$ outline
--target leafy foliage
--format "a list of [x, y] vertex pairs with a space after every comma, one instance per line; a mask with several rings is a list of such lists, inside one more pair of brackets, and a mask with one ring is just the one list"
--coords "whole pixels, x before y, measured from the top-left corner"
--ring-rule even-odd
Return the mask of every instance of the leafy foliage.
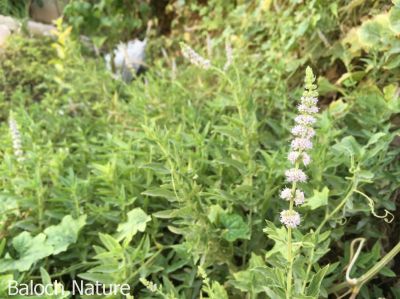
[[[294, 266], [293, 273], [296, 298], [323, 298], [343, 294], [346, 272], [353, 257], [350, 251], [352, 238], [362, 237], [367, 240], [352, 269], [351, 277], [360, 277], [376, 265], [398, 242], [399, 131], [398, 38], [398, 4], [385, 1], [238, 1], [210, 1], [206, 3], [195, 1], [173, 1], [165, 6], [165, 16], [173, 16], [169, 34], [150, 41], [149, 72], [129, 84], [113, 80], [99, 57], [90, 56], [73, 32], [93, 35], [98, 45], [126, 38], [134, 32], [144, 32], [147, 3], [131, 4], [132, 10], [122, 10], [121, 1], [72, 1], [66, 9], [68, 27], [59, 22], [56, 40], [39, 40], [15, 36], [1, 54], [0, 87], [1, 119], [6, 120], [11, 110], [19, 126], [25, 160], [18, 162], [12, 152], [12, 143], [6, 122], [2, 123], [0, 178], [2, 190], [0, 200], [0, 295], [6, 299], [6, 283], [12, 279], [20, 281], [57, 279], [67, 286], [75, 279], [132, 285], [134, 298], [285, 298], [288, 265], [286, 228], [279, 226], [278, 213], [287, 204], [279, 199], [279, 191], [284, 185], [283, 171], [287, 166], [288, 141], [298, 98], [301, 94], [304, 69], [310, 63], [319, 77], [320, 109], [309, 177], [312, 181], [305, 187], [308, 203], [299, 209], [303, 216], [300, 228], [293, 233]], [[394, 258], [358, 291], [361, 298], [398, 298], [398, 258]], [[202, 70], [184, 62], [176, 50], [182, 39], [213, 63], [212, 69]], [[225, 41], [232, 43], [233, 63], [225, 72]], [[143, 21], [128, 23], [132, 16], [140, 16]]]

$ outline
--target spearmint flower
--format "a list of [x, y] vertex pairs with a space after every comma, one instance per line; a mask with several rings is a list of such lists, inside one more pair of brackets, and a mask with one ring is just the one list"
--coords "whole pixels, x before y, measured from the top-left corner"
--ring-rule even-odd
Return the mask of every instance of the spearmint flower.
[[225, 71], [229, 68], [233, 61], [233, 50], [231, 45], [229, 41], [230, 40], [226, 40], [225, 46], [226, 58], [226, 62], [223, 68], [224, 72]]
[[301, 125], [296, 125], [292, 128], [291, 132], [294, 136], [298, 136], [308, 138], [312, 138], [315, 134], [315, 132], [313, 128]]
[[[313, 144], [311, 138], [315, 135], [315, 131], [311, 126], [316, 122], [316, 118], [314, 116], [319, 110], [317, 106], [318, 98], [317, 100], [318, 93], [316, 90], [317, 86], [314, 84], [315, 78], [310, 67], [306, 69], [305, 90], [301, 98], [301, 102], [297, 107], [300, 114], [294, 118], [296, 124], [291, 130], [291, 132], [294, 137], [291, 143], [291, 149], [287, 157], [289, 161], [294, 167], [285, 171], [286, 181], [292, 184], [291, 188], [289, 187], [282, 190], [280, 194], [280, 197], [290, 202], [289, 210], [285, 210], [280, 213], [280, 221], [288, 228], [296, 228], [300, 223], [300, 214], [293, 210], [293, 203], [297, 206], [303, 204], [305, 201], [305, 197], [304, 192], [297, 188], [297, 184], [306, 182], [308, 176], [299, 168], [300, 164], [307, 166], [312, 161], [307, 151], [313, 148]], [[291, 238], [291, 234], [289, 230], [289, 238]], [[294, 190], [294, 194], [292, 194], [292, 190]]]
[[296, 190], [294, 201], [296, 205], [300, 205], [304, 203], [305, 202], [305, 198], [304, 194], [301, 190], [297, 189], [299, 190]]
[[293, 151], [289, 152], [288, 156], [288, 160], [293, 164], [295, 164], [297, 161], [300, 155], [301, 154], [297, 151]]
[[311, 160], [310, 156], [307, 153], [303, 152], [302, 155], [302, 161], [305, 167], [306, 166], [309, 164], [310, 164]]
[[182, 55], [187, 59], [193, 64], [201, 68], [205, 69], [209, 69], [211, 66], [211, 62], [200, 55], [187, 45], [185, 43], [181, 42], [180, 45], [181, 45]]
[[307, 138], [296, 138], [291, 142], [291, 146], [293, 150], [307, 150], [312, 149], [313, 145], [311, 141]]
[[24, 160], [24, 156], [22, 148], [22, 143], [20, 131], [19, 131], [17, 122], [15, 120], [12, 115], [11, 115], [9, 119], [9, 125], [10, 133], [12, 141], [14, 154], [18, 162], [22, 162]]
[[286, 171], [285, 174], [287, 181], [292, 183], [297, 182], [304, 182], [307, 180], [307, 176], [301, 169], [295, 168], [293, 168]]
[[300, 115], [295, 118], [295, 122], [301, 125], [305, 125], [305, 126], [314, 124], [316, 121], [316, 120], [313, 116], [307, 115]]
[[302, 113], [306, 113], [313, 114], [318, 113], [319, 109], [318, 107], [314, 106], [308, 106], [305, 104], [300, 104], [298, 107], [298, 111]]
[[280, 221], [286, 226], [292, 228], [296, 228], [300, 223], [300, 217], [299, 213], [293, 210], [285, 210], [280, 213]]
[[290, 200], [292, 196], [291, 191], [291, 189], [287, 188], [286, 188], [282, 190], [280, 194], [280, 198], [286, 200]]

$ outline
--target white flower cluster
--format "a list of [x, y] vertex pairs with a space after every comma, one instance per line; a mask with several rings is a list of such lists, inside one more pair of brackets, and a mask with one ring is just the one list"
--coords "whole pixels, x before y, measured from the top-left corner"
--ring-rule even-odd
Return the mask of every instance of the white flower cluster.
[[20, 132], [18, 128], [18, 125], [14, 118], [10, 115], [9, 121], [9, 125], [10, 133], [12, 141], [14, 154], [18, 162], [22, 162], [24, 160], [24, 156], [22, 148], [22, 141]]
[[155, 293], [159, 290], [159, 287], [154, 282], [150, 281], [145, 278], [141, 278], [139, 279], [140, 281], [150, 292]]
[[280, 220], [286, 227], [295, 228], [299, 225], [301, 221], [299, 213], [293, 210], [283, 210], [280, 214]]
[[226, 62], [223, 68], [224, 71], [227, 71], [229, 67], [230, 67], [233, 62], [233, 50], [230, 42], [227, 40], [225, 44]]
[[182, 55], [187, 59], [193, 64], [201, 68], [205, 69], [209, 69], [211, 66], [211, 62], [200, 55], [196, 52], [190, 47], [184, 43], [181, 43], [181, 45]]
[[297, 107], [300, 114], [294, 118], [296, 125], [292, 128], [291, 132], [294, 137], [291, 143], [291, 148], [287, 158], [293, 166], [293, 168], [286, 170], [285, 174], [287, 182], [292, 184], [292, 188], [286, 188], [281, 191], [280, 198], [290, 202], [290, 209], [282, 211], [280, 215], [280, 220], [287, 228], [296, 228], [300, 223], [300, 215], [296, 211], [292, 210], [293, 203], [297, 206], [303, 204], [305, 200], [304, 192], [297, 188], [297, 184], [306, 182], [308, 176], [299, 167], [300, 163], [306, 166], [312, 161], [307, 151], [312, 149], [313, 145], [311, 138], [315, 135], [315, 131], [311, 126], [316, 122], [316, 118], [314, 116], [319, 110], [317, 106], [318, 99], [317, 98], [318, 94], [316, 90], [316, 85], [314, 84], [315, 78], [310, 68], [306, 69], [305, 89], [300, 105]]

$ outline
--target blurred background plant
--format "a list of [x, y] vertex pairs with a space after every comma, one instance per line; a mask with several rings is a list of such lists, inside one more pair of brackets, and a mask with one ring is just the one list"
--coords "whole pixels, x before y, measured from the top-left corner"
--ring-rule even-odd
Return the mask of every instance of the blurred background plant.
[[[367, 239], [350, 276], [359, 277], [370, 269], [400, 241], [399, 187], [400, 183], [399, 148], [399, 18], [400, 4], [396, 1], [273, 1], [127, 1], [107, 0], [89, 1], [73, 0], [65, 6], [63, 23], [59, 21], [56, 39], [36, 39], [26, 36], [12, 36], [0, 54], [0, 115], [1, 119], [0, 164], [0, 296], [6, 298], [6, 282], [13, 278], [19, 281], [57, 279], [68, 287], [73, 279], [98, 280], [105, 283], [130, 282], [137, 298], [281, 298], [284, 286], [284, 233], [278, 225], [279, 211], [286, 205], [278, 197], [283, 184], [290, 129], [302, 88], [305, 67], [310, 64], [318, 77], [321, 113], [318, 123], [309, 184], [305, 190], [309, 201], [301, 210], [303, 217], [302, 227], [293, 237], [299, 245], [294, 269], [295, 289], [306, 294], [297, 298], [339, 297], [346, 289], [339, 289], [351, 259], [351, 241], [360, 237]], [[112, 79], [101, 58], [80, 42], [79, 35], [86, 35], [103, 51], [109, 51], [120, 41], [149, 36], [147, 74], [128, 84]], [[398, 255], [360, 289], [359, 298], [400, 298], [399, 261]], [[178, 46], [183, 41], [221, 70], [226, 62], [225, 43], [232, 44], [233, 64], [224, 72], [199, 69], [183, 60]], [[14, 156], [8, 125], [10, 110], [18, 124], [25, 158], [21, 164]], [[0, 1], [0, 13], [22, 18], [28, 14], [19, 2]], [[374, 215], [385, 215], [385, 209], [396, 217], [390, 224]], [[374, 206], [361, 194], [353, 191], [354, 185], [374, 202]], [[26, 251], [34, 243], [41, 256]], [[153, 293], [150, 282], [160, 287]], [[148, 33], [148, 20], [154, 24]], [[55, 245], [54, 234], [60, 238]]]

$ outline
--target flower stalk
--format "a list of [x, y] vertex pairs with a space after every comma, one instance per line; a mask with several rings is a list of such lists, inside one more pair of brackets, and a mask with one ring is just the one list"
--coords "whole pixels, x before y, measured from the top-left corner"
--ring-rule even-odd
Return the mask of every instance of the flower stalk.
[[317, 101], [318, 94], [317, 87], [314, 83], [315, 77], [310, 67], [306, 67], [305, 90], [301, 99], [301, 103], [297, 107], [299, 115], [295, 117], [296, 124], [291, 131], [293, 138], [291, 142], [291, 149], [288, 155], [288, 160], [294, 166], [285, 171], [286, 181], [292, 185], [282, 190], [280, 194], [280, 198], [289, 202], [289, 210], [283, 210], [280, 214], [280, 220], [287, 228], [287, 254], [289, 266], [287, 278], [286, 297], [288, 299], [292, 298], [293, 261], [294, 262], [292, 243], [292, 230], [298, 227], [301, 221], [300, 214], [295, 210], [295, 206], [299, 206], [305, 202], [304, 193], [297, 185], [307, 182], [307, 176], [301, 168], [301, 165], [307, 166], [312, 161], [307, 152], [312, 149], [313, 145], [311, 139], [316, 134], [312, 126], [316, 121], [314, 115], [318, 112]]
[[12, 142], [14, 155], [18, 162], [20, 163], [24, 161], [24, 154], [22, 148], [22, 140], [20, 131], [18, 127], [18, 125], [12, 114], [11, 114], [9, 118], [9, 128]]

